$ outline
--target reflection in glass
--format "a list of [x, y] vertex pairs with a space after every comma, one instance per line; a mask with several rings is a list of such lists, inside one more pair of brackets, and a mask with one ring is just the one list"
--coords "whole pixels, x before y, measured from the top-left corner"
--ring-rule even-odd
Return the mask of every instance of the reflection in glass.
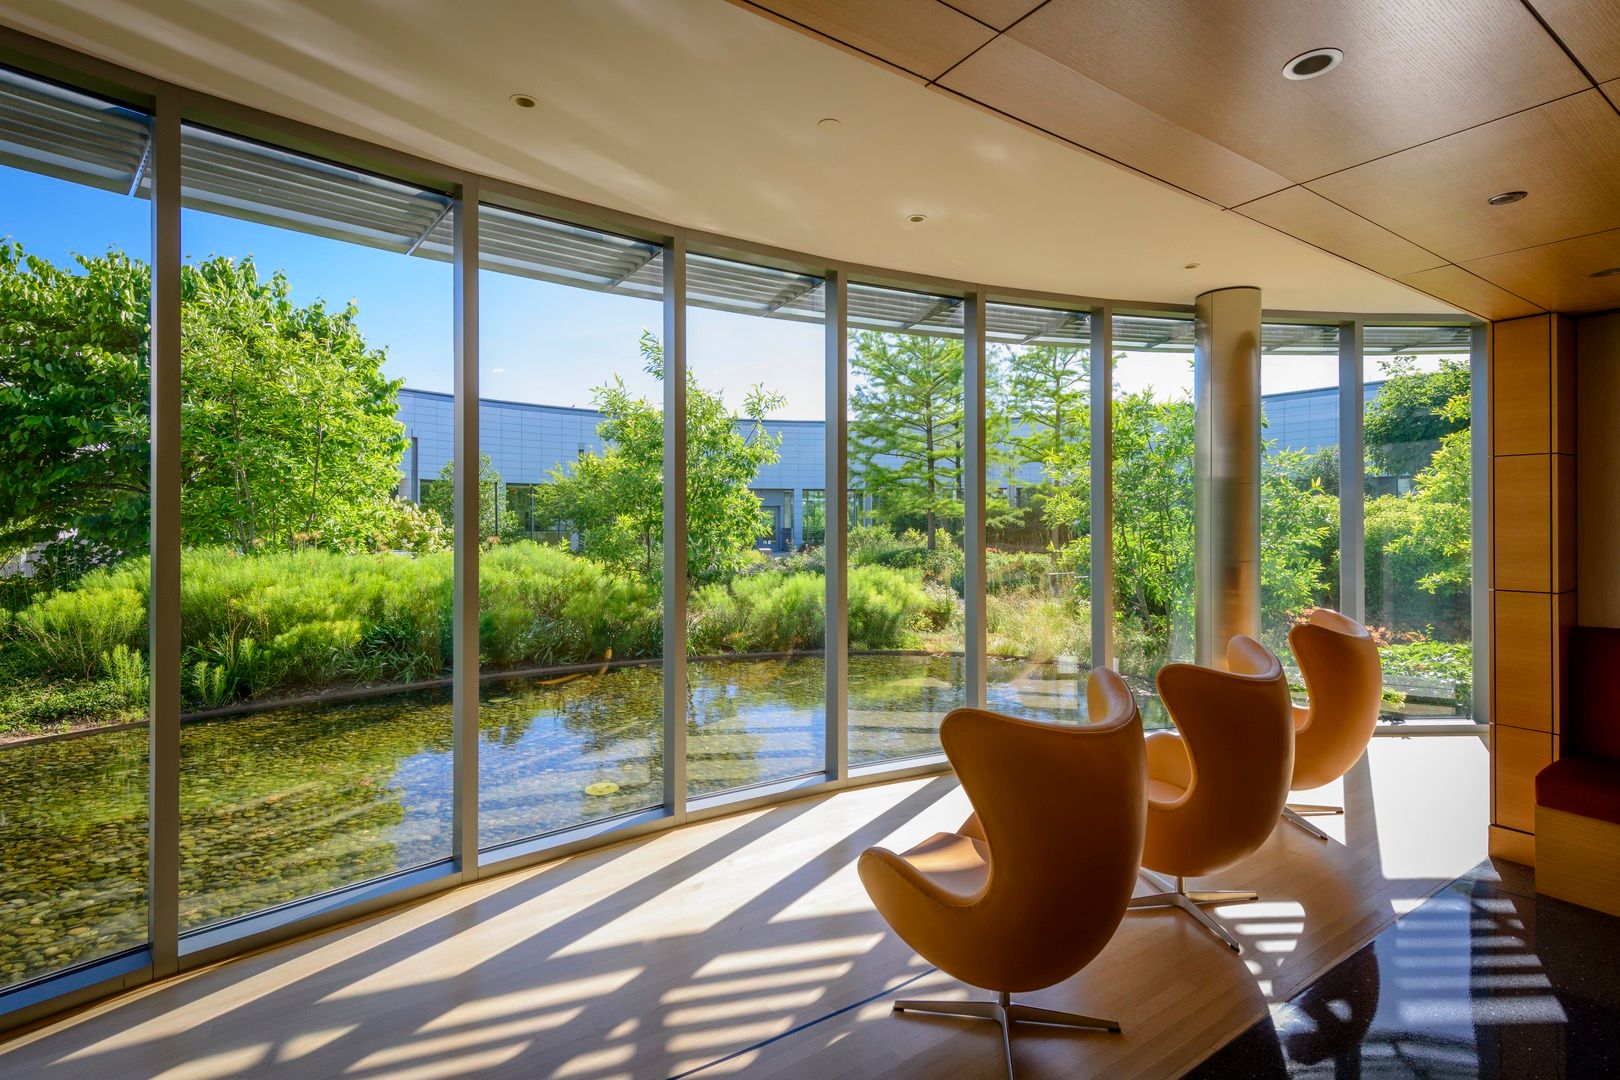
[[149, 492], [150, 378], [148, 351], [151, 207], [138, 193], [149, 124], [146, 115], [0, 69], [0, 315], [0, 853], [0, 989], [143, 945], [147, 941]]
[[1143, 702], [1145, 720], [1151, 725], [1164, 723], [1152, 681], [1166, 661], [1192, 661], [1194, 646], [1194, 490], [1195, 486], [1192, 322], [1188, 320], [1116, 316], [1113, 401], [1113, 533], [1115, 589], [1115, 645], [1117, 666]]
[[1288, 631], [1315, 607], [1339, 608], [1339, 383], [1336, 326], [1267, 325], [1263, 329], [1261, 368], [1262, 417], [1261, 534], [1262, 641], [1280, 657], [1297, 692], [1304, 690], [1288, 644]]
[[[792, 705], [808, 691], [823, 700], [825, 581], [821, 548], [809, 538], [811, 488], [825, 495], [824, 283], [814, 276], [695, 254], [688, 258], [687, 505], [689, 652], [695, 657], [737, 656], [725, 693], [716, 693], [705, 679], [688, 676], [688, 792], [694, 796], [825, 771], [825, 712]], [[819, 513], [821, 540], [825, 533], [825, 511]]]
[[446, 219], [449, 197], [190, 125], [183, 130], [183, 219], [181, 583], [182, 678], [180, 923], [184, 931], [450, 856], [450, 820], [443, 800], [418, 797], [423, 765], [448, 746], [452, 722], [448, 701], [403, 716], [379, 689], [441, 683], [450, 676], [451, 538], [443, 482], [420, 501], [420, 433], [407, 431], [406, 390], [444, 393], [450, 383], [450, 267], [421, 257], [423, 238]]
[[[481, 690], [479, 773], [479, 843], [486, 848], [658, 805], [663, 801], [662, 639], [663, 463], [662, 247], [488, 205], [481, 208], [480, 347], [481, 547], [479, 574]], [[452, 470], [447, 438], [426, 450]]]
[[989, 655], [1014, 663], [991, 667], [988, 694], [1004, 701], [1002, 711], [1018, 716], [1085, 717], [1085, 682], [1090, 666], [1090, 321], [1086, 314], [994, 303], [986, 309], [988, 348], [986, 615]]
[[[859, 493], [859, 515], [853, 511], [848, 541], [849, 757], [851, 765], [939, 751], [938, 724], [943, 715], [964, 702], [961, 659], [964, 637], [963, 580], [964, 386], [963, 313], [961, 300], [853, 284], [849, 290], [849, 489]], [[858, 656], [909, 653], [928, 655], [938, 661], [899, 679], [876, 684], [855, 662]]]
[[[1378, 643], [1385, 672], [1385, 722], [1429, 722], [1468, 718], [1472, 711], [1472, 568], [1470, 363], [1466, 328], [1435, 328], [1430, 336], [1452, 338], [1454, 353], [1440, 352], [1444, 345], [1430, 342], [1424, 352], [1366, 357], [1365, 476], [1366, 622]], [[1368, 328], [1369, 338], [1386, 328]]]

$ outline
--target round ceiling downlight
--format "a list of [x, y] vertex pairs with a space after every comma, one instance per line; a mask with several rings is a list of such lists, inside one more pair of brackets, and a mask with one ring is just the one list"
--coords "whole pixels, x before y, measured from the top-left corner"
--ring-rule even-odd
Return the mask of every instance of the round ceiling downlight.
[[1605, 278], [1609, 277], [1620, 276], [1620, 266], [1612, 266], [1592, 272], [1589, 276], [1595, 278]]
[[911, 224], [921, 224], [927, 221], [927, 215], [919, 212], [907, 214], [905, 221]]
[[1489, 205], [1496, 206], [1508, 205], [1519, 202], [1525, 199], [1528, 193], [1523, 190], [1513, 190], [1499, 193], [1489, 197], [1487, 201]]
[[528, 94], [518, 93], [510, 96], [510, 101], [519, 108], [530, 109], [535, 108], [537, 104], [537, 99], [533, 96]]
[[1343, 52], [1336, 48], [1318, 48], [1303, 53], [1291, 59], [1284, 66], [1283, 75], [1290, 80], [1299, 81], [1315, 78], [1328, 72], [1339, 65], [1343, 59]]

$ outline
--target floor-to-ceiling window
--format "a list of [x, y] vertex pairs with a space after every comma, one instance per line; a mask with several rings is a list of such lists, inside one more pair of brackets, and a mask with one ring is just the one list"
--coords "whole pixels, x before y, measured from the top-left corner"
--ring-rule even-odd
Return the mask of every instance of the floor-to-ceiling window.
[[412, 257], [450, 209], [449, 197], [190, 125], [183, 132], [181, 609], [182, 681], [180, 923], [193, 929], [451, 856], [450, 618], [452, 586], [451, 536], [442, 504], [401, 497], [414, 465], [402, 405], [407, 394], [451, 391], [451, 275], [445, 263]]
[[[663, 249], [658, 245], [485, 204], [480, 215], [480, 542], [479, 843], [489, 847], [659, 805], [663, 800], [663, 509], [664, 447]], [[450, 474], [455, 463], [435, 457], [428, 468]]]
[[1472, 622], [1471, 411], [1469, 339], [1467, 327], [1367, 327], [1365, 331], [1365, 620], [1378, 643], [1384, 670], [1385, 722], [1427, 722], [1466, 719], [1472, 715]]
[[986, 622], [988, 643], [987, 704], [993, 710], [1040, 720], [1077, 720], [1085, 714], [1085, 680], [1090, 667], [1090, 320], [1087, 314], [1001, 303], [987, 304]]
[[1165, 724], [1153, 687], [1157, 671], [1167, 662], [1192, 660], [1194, 647], [1194, 530], [1195, 488], [1192, 320], [1116, 314], [1114, 321], [1112, 428], [1113, 528], [1116, 666], [1144, 701], [1144, 720], [1151, 726]]
[[853, 283], [849, 290], [848, 485], [862, 496], [859, 525], [852, 511], [848, 540], [848, 714], [850, 763], [859, 764], [939, 752], [938, 725], [945, 712], [964, 703], [963, 511], [965, 468], [963, 300]]
[[1279, 656], [1298, 686], [1288, 639], [1289, 630], [1317, 607], [1339, 609], [1339, 495], [1340, 487], [1339, 426], [1340, 417], [1338, 327], [1266, 323], [1262, 328], [1261, 380], [1262, 430], [1261, 487], [1261, 546], [1262, 640]]
[[688, 653], [686, 709], [688, 792], [695, 796], [824, 771], [826, 667], [822, 658], [826, 582], [821, 547], [806, 537], [807, 491], [825, 487], [825, 374], [824, 285], [819, 277], [693, 253], [687, 260], [687, 525]]
[[0, 989], [144, 944], [147, 939], [149, 479], [149, 318], [151, 206], [140, 194], [150, 130], [146, 115], [0, 70], [0, 347], [0, 869]]

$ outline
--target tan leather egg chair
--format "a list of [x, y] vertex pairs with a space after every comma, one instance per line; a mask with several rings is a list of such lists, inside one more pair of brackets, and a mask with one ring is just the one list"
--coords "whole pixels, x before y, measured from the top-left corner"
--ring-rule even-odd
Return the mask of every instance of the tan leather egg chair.
[[[1289, 643], [1306, 684], [1309, 706], [1294, 706], [1296, 751], [1291, 790], [1305, 790], [1320, 787], [1341, 778], [1362, 757], [1376, 728], [1382, 698], [1383, 682], [1379, 653], [1365, 626], [1331, 609], [1317, 608], [1289, 632]], [[1341, 806], [1291, 803], [1284, 808], [1284, 820], [1325, 841], [1329, 835], [1304, 818], [1305, 814], [1343, 814]]]
[[895, 1001], [894, 1010], [994, 1020], [1000, 1025], [1009, 1076], [1013, 1073], [1011, 1026], [1017, 1022], [1119, 1032], [1118, 1022], [1013, 1003], [1010, 995], [1045, 988], [1075, 975], [1103, 949], [1121, 921], [1138, 872], [1146, 812], [1144, 744], [1140, 716], [1130, 690], [1114, 672], [1098, 668], [1087, 684], [1091, 724], [1078, 726], [1037, 723], [973, 709], [957, 709], [942, 720], [941, 744], [977, 812], [968, 833], [940, 833], [901, 854], [870, 847], [859, 859], [859, 874], [877, 909], [901, 938], [927, 961], [960, 980], [996, 992], [994, 1001]]
[[1148, 769], [1148, 821], [1142, 862], [1145, 870], [1174, 876], [1174, 883], [1144, 872], [1163, 891], [1131, 900], [1130, 908], [1176, 907], [1188, 913], [1237, 952], [1240, 943], [1200, 905], [1258, 900], [1253, 891], [1187, 892], [1184, 878], [1218, 873], [1259, 848], [1274, 830], [1286, 800], [1293, 771], [1294, 708], [1279, 659], [1256, 640], [1239, 634], [1228, 643], [1226, 671], [1180, 663], [1163, 666], [1156, 679], [1160, 697], [1178, 730], [1153, 732], [1145, 739]]

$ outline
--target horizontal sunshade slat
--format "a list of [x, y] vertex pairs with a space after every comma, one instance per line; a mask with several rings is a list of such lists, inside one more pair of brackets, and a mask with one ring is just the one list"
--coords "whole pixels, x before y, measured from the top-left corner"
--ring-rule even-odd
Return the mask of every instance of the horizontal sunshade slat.
[[137, 178], [149, 141], [149, 119], [139, 112], [0, 68], [0, 164], [120, 193], [129, 193]]
[[[448, 262], [454, 238], [450, 196], [188, 124], [183, 133], [182, 190], [186, 207], [349, 242]], [[150, 193], [143, 166], [149, 143], [149, 119], [140, 112], [0, 67], [0, 163], [112, 191]], [[662, 247], [653, 243], [492, 206], [481, 208], [480, 265], [486, 269], [572, 286], [657, 300], [662, 298]], [[688, 300], [693, 306], [802, 321], [822, 322], [825, 303], [823, 282], [813, 275], [693, 253], [688, 260]], [[848, 288], [849, 323], [856, 329], [960, 336], [963, 325], [962, 300], [856, 282]], [[994, 302], [986, 307], [986, 339], [996, 343], [1089, 346], [1089, 313]], [[1363, 337], [1368, 354], [1467, 353], [1471, 338], [1467, 326], [1366, 326]], [[1192, 352], [1194, 326], [1190, 319], [1116, 314], [1113, 324], [1114, 348], [1123, 351]], [[1327, 354], [1337, 350], [1337, 327], [1269, 323], [1262, 328], [1262, 350], [1270, 354]]]

